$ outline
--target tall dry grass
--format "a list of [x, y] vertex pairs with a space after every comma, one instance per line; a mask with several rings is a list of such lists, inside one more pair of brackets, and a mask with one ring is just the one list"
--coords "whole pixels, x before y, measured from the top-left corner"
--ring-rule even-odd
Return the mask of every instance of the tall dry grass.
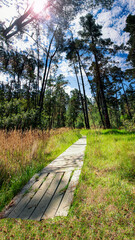
[[52, 130], [50, 131], [32, 130], [25, 131], [23, 132], [19, 130], [15, 130], [11, 131], [8, 132], [4, 130], [0, 130], [0, 185], [4, 182], [8, 183], [8, 181], [11, 177], [17, 173], [22, 172], [22, 168], [24, 168], [28, 165], [30, 165], [34, 157], [36, 160], [38, 149], [41, 143], [46, 143], [50, 137], [51, 136], [58, 135], [66, 131], [68, 131], [68, 129], [62, 128], [60, 129]]

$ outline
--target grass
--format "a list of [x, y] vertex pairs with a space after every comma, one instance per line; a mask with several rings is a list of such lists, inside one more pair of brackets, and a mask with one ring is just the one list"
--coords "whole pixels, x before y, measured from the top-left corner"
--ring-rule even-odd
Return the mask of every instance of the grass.
[[34, 131], [27, 131], [23, 133], [20, 131], [12, 131], [7, 133], [6, 131], [0, 131], [0, 212], [5, 205], [9, 203], [9, 202], [17, 193], [28, 181], [34, 174], [38, 172], [47, 165], [77, 140], [81, 136], [78, 131], [73, 131], [66, 128], [61, 129], [53, 130], [49, 132], [36, 130]]
[[75, 192], [74, 201], [71, 207], [68, 217], [59, 217], [39, 222], [16, 219], [2, 219], [0, 222], [0, 239], [48, 239], [52, 240], [57, 239], [65, 240], [76, 239], [93, 240], [108, 239], [125, 240], [130, 239], [130, 240], [134, 239], [134, 221], [135, 217], [134, 210], [134, 196], [135, 190], [134, 186], [135, 168], [135, 134], [124, 131], [114, 130], [95, 130], [87, 131], [85, 130], [80, 132], [84, 135], [87, 135], [87, 145], [84, 163], [79, 181], [79, 184]]

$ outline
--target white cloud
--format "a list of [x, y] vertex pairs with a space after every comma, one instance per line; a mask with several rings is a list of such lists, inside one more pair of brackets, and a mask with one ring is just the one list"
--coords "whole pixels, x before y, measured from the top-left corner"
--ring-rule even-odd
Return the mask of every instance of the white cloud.
[[1, 72], [0, 75], [0, 83], [3, 82], [3, 83], [7, 83], [8, 81], [8, 77], [10, 76]]
[[11, 22], [15, 19], [16, 19], [17, 16], [23, 14], [26, 8], [27, 4], [27, 0], [24, 0], [22, 1], [20, 6], [18, 5], [16, 0], [11, 0], [13, 1], [7, 1], [7, 3], [3, 1], [0, 6], [0, 20], [5, 23], [5, 26], [8, 27]]
[[126, 19], [127, 17], [130, 13], [133, 14], [135, 13], [135, 0], [131, 1], [132, 0], [122, 0], [118, 1], [116, 0], [114, 3], [112, 8], [111, 11], [103, 9], [100, 13], [96, 15], [96, 22], [101, 25], [102, 25], [102, 30], [103, 38], [107, 38], [110, 37], [113, 42], [118, 45], [122, 44], [122, 43], [126, 44], [128, 40], [128, 36], [130, 36], [122, 30], [125, 28], [126, 23]]
[[[133, 15], [135, 12], [135, 0], [120, 0], [119, 3], [119, 5], [120, 3], [123, 8], [125, 7], [131, 12], [132, 12]], [[117, 2], [117, 1], [116, 0], [116, 2]]]
[[103, 27], [102, 31], [103, 33], [103, 37], [106, 38], [111, 38], [112, 41], [117, 42], [117, 40], [118, 40], [120, 36], [119, 37], [119, 32], [114, 29], [113, 29], [109, 27], [108, 28], [104, 27]]
[[97, 16], [97, 20], [96, 21], [98, 24], [104, 26], [102, 27], [107, 27], [112, 23], [111, 18], [111, 12], [109, 11], [104, 10], [99, 14]]
[[114, 6], [111, 11], [111, 16], [114, 17], [118, 16], [122, 11], [122, 8], [119, 6]]
[[10, 8], [5, 6], [4, 6], [0, 8], [0, 17], [1, 21], [5, 22], [5, 24], [9, 24], [9, 21], [6, 20], [7, 18], [11, 20], [12, 20], [12, 17], [16, 15], [16, 11], [15, 7], [11, 6]]
[[115, 56], [114, 58], [113, 56], [111, 60], [117, 62], [113, 64], [116, 65], [116, 66], [121, 68], [123, 71], [127, 69], [127, 65], [129, 69], [130, 67], [131, 66], [127, 63], [125, 58], [120, 56]]
[[71, 91], [75, 89], [73, 88], [68, 85], [68, 86], [65, 87], [65, 92], [70, 96]]
[[135, 14], [135, 0], [129, 0], [129, 11], [133, 13], [131, 14]]
[[59, 72], [65, 76], [66, 78], [69, 77], [73, 77], [74, 75], [72, 68], [70, 67], [67, 60], [63, 60], [59, 65]]
[[75, 38], [78, 37], [78, 30], [79, 32], [82, 28], [80, 25], [80, 17], [84, 16], [89, 13], [87, 12], [89, 11], [85, 11], [82, 13], [77, 14], [77, 15], [73, 21], [72, 20], [71, 27], [70, 28], [73, 33], [73, 34]]
[[124, 27], [125, 29], [126, 23], [127, 15], [124, 15], [122, 16], [115, 21], [117, 22], [114, 22], [114, 26], [113, 26], [116, 30], [120, 32], [121, 31], [123, 31]]

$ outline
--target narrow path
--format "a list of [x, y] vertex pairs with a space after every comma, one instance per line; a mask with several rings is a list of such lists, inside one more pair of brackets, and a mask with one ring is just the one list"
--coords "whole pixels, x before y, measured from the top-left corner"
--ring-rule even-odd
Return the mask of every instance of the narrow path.
[[10, 218], [16, 218], [36, 220], [39, 221], [43, 219], [52, 218], [56, 216], [67, 216], [70, 206], [72, 202], [75, 189], [79, 179], [79, 177], [83, 163], [84, 153], [86, 145], [86, 137], [84, 136], [71, 146], [69, 148], [53, 161], [39, 173], [33, 176], [31, 180], [28, 183], [22, 190], [12, 201], [5, 213], [5, 217]]

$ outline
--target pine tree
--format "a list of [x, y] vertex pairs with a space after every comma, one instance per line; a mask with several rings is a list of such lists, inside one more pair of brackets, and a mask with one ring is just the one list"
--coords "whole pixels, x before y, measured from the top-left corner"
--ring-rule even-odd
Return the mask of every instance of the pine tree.
[[135, 15], [131, 15], [131, 14], [127, 17], [126, 22], [126, 26], [124, 30], [125, 31], [129, 33], [129, 39], [128, 43], [129, 49], [128, 48], [129, 52], [127, 60], [128, 61], [130, 62], [133, 68], [132, 67], [132, 72], [130, 71], [132, 74], [133, 79], [135, 76]]
[[85, 17], [81, 17], [80, 21], [81, 25], [83, 28], [83, 30], [79, 32], [80, 37], [81, 35], [82, 40], [86, 45], [87, 51], [88, 53], [92, 53], [94, 57], [95, 62], [93, 64], [94, 74], [94, 79], [96, 87], [97, 101], [100, 106], [102, 110], [102, 116], [104, 120], [104, 124], [106, 128], [110, 128], [111, 127], [110, 122], [107, 105], [105, 94], [104, 80], [103, 77], [100, 65], [102, 61], [106, 47], [110, 46], [112, 44], [110, 40], [111, 39], [103, 40], [101, 37], [101, 29], [102, 27], [95, 23], [95, 21], [92, 15], [91, 14], [87, 14]]

